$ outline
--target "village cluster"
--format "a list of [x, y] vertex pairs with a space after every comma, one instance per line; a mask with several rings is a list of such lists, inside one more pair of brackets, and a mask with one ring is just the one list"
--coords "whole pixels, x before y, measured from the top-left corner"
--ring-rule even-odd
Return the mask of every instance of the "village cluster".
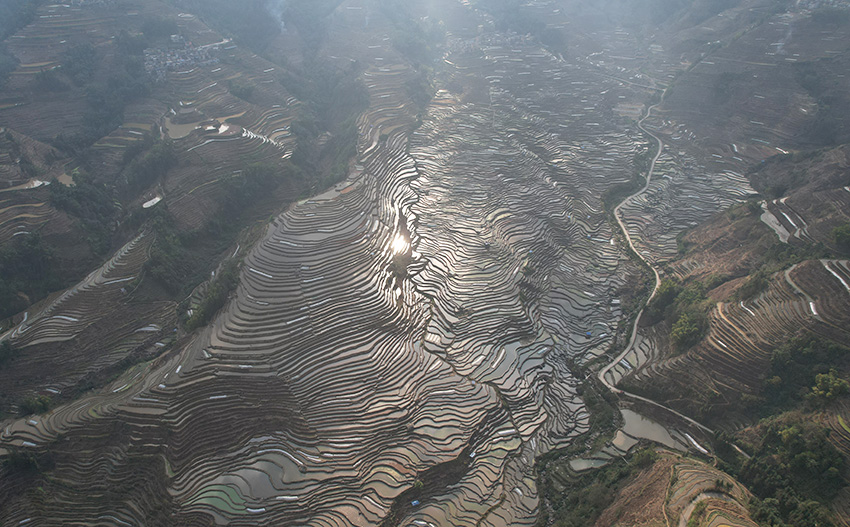
[[157, 82], [163, 81], [169, 71], [173, 72], [189, 70], [195, 67], [218, 64], [219, 60], [215, 55], [219, 48], [218, 45], [196, 47], [180, 35], [171, 35], [170, 40], [170, 47], [166, 49], [152, 48], [144, 49], [145, 70]]

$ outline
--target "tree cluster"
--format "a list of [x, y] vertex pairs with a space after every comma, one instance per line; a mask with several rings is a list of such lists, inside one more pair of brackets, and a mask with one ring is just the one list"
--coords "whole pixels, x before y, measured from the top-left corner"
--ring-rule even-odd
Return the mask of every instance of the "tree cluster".
[[846, 223], [834, 228], [831, 234], [834, 242], [841, 251], [850, 252], [850, 223]]
[[207, 324], [212, 318], [225, 304], [230, 295], [236, 288], [239, 282], [239, 267], [238, 262], [231, 260], [224, 264], [215, 278], [210, 284], [199, 305], [195, 307], [192, 315], [185, 324], [186, 329], [190, 331]]
[[[111, 57], [89, 44], [81, 44], [70, 49], [63, 55], [61, 67], [45, 77], [37, 77], [35, 83], [46, 83], [59, 88], [64, 78], [85, 92], [87, 105], [82, 129], [71, 133], [59, 134], [53, 141], [53, 145], [68, 153], [78, 155], [103, 136], [107, 135], [123, 123], [124, 108], [132, 101], [149, 93], [150, 87], [142, 54], [144, 42], [136, 42], [135, 38], [122, 31], [113, 43]], [[51, 80], [51, 75], [62, 75]]]
[[540, 513], [536, 526], [552, 525], [558, 527], [585, 527], [594, 523], [605, 509], [613, 502], [619, 491], [630, 481], [631, 477], [656, 462], [658, 455], [652, 447], [634, 451], [627, 459], [616, 459], [603, 467], [575, 475], [549, 474], [549, 469], [542, 477], [541, 487], [553, 507]]
[[4, 84], [8, 77], [17, 67], [19, 62], [15, 56], [7, 50], [6, 46], [1, 43], [20, 29], [30, 23], [35, 17], [38, 6], [45, 0], [4, 0], [0, 5], [0, 88]]
[[64, 211], [77, 219], [79, 225], [85, 233], [86, 239], [94, 254], [102, 256], [107, 254], [111, 248], [111, 239], [118, 210], [115, 205], [111, 194], [103, 184], [94, 182], [91, 178], [79, 172], [75, 172], [73, 176], [74, 185], [66, 186], [56, 182], [49, 186], [50, 192], [50, 203], [58, 209]]
[[706, 295], [707, 286], [700, 282], [693, 282], [684, 287], [673, 280], [665, 279], [661, 283], [654, 299], [647, 307], [645, 314], [645, 321], [649, 324], [655, 324], [664, 321], [670, 324], [670, 340], [678, 351], [683, 351], [698, 343], [708, 330], [708, 314], [711, 304]]
[[53, 250], [42, 239], [38, 234], [28, 234], [17, 237], [0, 247], [0, 319], [8, 317], [23, 310], [31, 303], [31, 299], [40, 298], [63, 285], [60, 273], [60, 263]]
[[162, 177], [173, 167], [177, 164], [177, 156], [170, 141], [159, 141], [152, 148], [143, 155], [137, 157], [128, 163], [122, 174], [123, 178], [121, 184], [131, 196], [147, 188]]
[[761, 415], [790, 409], [806, 399], [815, 405], [820, 406], [846, 393], [848, 389], [847, 382], [839, 372], [847, 370], [850, 351], [846, 347], [811, 334], [807, 334], [792, 338], [775, 349], [771, 356], [770, 366], [761, 395], [764, 401]]
[[841, 473], [845, 465], [845, 460], [828, 439], [829, 431], [807, 420], [785, 418], [771, 419], [760, 426], [760, 435], [751, 458], [744, 463], [738, 476], [757, 497], [750, 506], [753, 518], [764, 525], [779, 527], [827, 527], [833, 525], [827, 505], [844, 485]]

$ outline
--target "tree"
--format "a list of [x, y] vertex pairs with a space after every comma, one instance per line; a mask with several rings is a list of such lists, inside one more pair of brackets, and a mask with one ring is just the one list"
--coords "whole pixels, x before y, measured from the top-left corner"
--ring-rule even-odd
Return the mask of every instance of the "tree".
[[816, 375], [815, 383], [807, 397], [816, 403], [822, 405], [840, 396], [850, 392], [850, 383], [839, 377], [837, 371], [832, 367], [828, 373]]
[[89, 82], [98, 64], [98, 60], [97, 53], [93, 45], [89, 43], [84, 43], [72, 47], [62, 54], [61, 59], [62, 60], [61, 71], [71, 78], [74, 83], [79, 86], [84, 86]]
[[5, 318], [26, 308], [31, 298], [41, 298], [49, 292], [62, 288], [61, 264], [53, 249], [35, 233], [17, 237], [0, 247], [0, 318]]
[[767, 289], [769, 285], [768, 273], [764, 269], [760, 269], [749, 276], [744, 284], [737, 290], [737, 297], [742, 300], [749, 300]]
[[798, 527], [825, 527], [833, 525], [833, 523], [826, 508], [819, 503], [813, 500], [807, 500], [798, 504], [797, 508], [791, 512], [788, 519], [791, 525]]
[[702, 330], [699, 319], [688, 311], [682, 313], [672, 327], [670, 335], [672, 342], [680, 349], [684, 349], [698, 343], [702, 335]]

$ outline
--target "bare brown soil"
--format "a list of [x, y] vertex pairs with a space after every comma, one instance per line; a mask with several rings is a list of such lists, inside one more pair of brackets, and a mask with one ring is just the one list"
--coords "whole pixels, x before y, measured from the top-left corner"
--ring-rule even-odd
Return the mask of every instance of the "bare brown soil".
[[[653, 465], [642, 471], [625, 487], [618, 493], [616, 499], [602, 514], [595, 524], [596, 527], [672, 527], [686, 524], [695, 515], [699, 516], [698, 524], [716, 526], [728, 525], [741, 526], [755, 526], [746, 508], [750, 495], [741, 485], [719, 470], [703, 462], [661, 450], [658, 459]], [[695, 507], [703, 500], [706, 504], [703, 512]]]
[[660, 527], [666, 525], [664, 514], [665, 499], [670, 480], [671, 470], [675, 462], [675, 457], [663, 454], [655, 464], [639, 473], [630, 484], [621, 490], [614, 501], [602, 514], [595, 524], [596, 527], [631, 526]]

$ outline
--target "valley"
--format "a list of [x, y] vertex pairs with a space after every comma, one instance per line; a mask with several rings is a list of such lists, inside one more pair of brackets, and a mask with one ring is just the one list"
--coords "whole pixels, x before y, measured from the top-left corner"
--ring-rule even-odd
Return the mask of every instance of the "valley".
[[592, 6], [571, 1], [357, 0], [249, 4], [237, 17], [223, 1], [33, 3], [36, 14], [7, 37], [3, 48], [18, 60], [0, 91], [0, 267], [6, 308], [0, 359], [0, 523], [12, 525], [847, 525], [847, 513], [847, 321], [850, 317], [847, 130], [844, 121], [850, 7], [761, 0], [640, 2], [628, 9], [613, 0]]

